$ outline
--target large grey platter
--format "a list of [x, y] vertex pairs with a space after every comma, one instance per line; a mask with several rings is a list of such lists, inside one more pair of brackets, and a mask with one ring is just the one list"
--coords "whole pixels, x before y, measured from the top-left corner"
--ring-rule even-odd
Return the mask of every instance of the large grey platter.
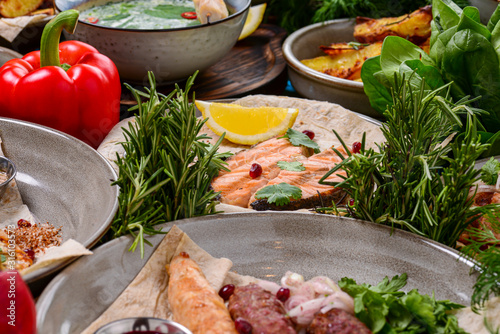
[[[391, 228], [348, 218], [315, 214], [283, 212], [246, 213], [226, 214], [183, 220], [174, 222], [199, 245], [215, 257], [227, 257], [234, 262], [233, 270], [239, 273], [278, 282], [281, 276], [288, 270], [300, 273], [309, 278], [318, 275], [326, 275], [335, 280], [348, 276], [360, 282], [376, 283], [385, 277], [407, 273], [409, 278], [406, 290], [417, 288], [424, 293], [430, 294], [434, 291], [437, 299], [447, 299], [469, 305], [475, 276], [469, 276], [471, 264], [461, 259], [455, 250], [409, 233], [396, 230], [391, 234]], [[129, 237], [122, 237], [99, 247], [92, 256], [82, 257], [57, 276], [44, 291], [37, 303], [38, 334], [80, 333], [109, 306], [133, 279], [155, 249], [147, 246], [145, 259], [140, 259], [140, 254], [127, 251], [133, 239]], [[158, 235], [148, 238], [154, 245], [158, 245], [163, 236]], [[166, 231], [173, 223], [163, 225]]]
[[[50, 128], [27, 122], [6, 118], [0, 118], [0, 136], [4, 153], [17, 167], [16, 180], [24, 202], [40, 222], [48, 222], [57, 227], [62, 227], [63, 242], [71, 238], [89, 248], [94, 246], [109, 228], [118, 206], [118, 187], [110, 184], [117, 176], [110, 164], [95, 150], [80, 140]], [[61, 263], [53, 264], [23, 276], [35, 295], [40, 292], [50, 275], [68, 264], [71, 260]]]

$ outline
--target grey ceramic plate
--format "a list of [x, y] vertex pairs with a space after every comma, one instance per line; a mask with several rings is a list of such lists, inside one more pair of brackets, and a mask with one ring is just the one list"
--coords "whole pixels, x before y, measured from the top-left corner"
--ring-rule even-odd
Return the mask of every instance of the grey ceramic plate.
[[[276, 281], [289, 269], [310, 278], [315, 275], [326, 275], [336, 280], [346, 276], [352, 277], [359, 282], [376, 283], [385, 277], [407, 273], [409, 277], [408, 289], [417, 288], [422, 292], [430, 294], [434, 290], [437, 298], [446, 299], [468, 304], [475, 277], [469, 275], [470, 266], [466, 263], [458, 260], [457, 252], [434, 242], [402, 231], [396, 231], [390, 237], [390, 228], [347, 218], [305, 213], [277, 212], [244, 214], [225, 214], [174, 222], [199, 245], [215, 257], [227, 257], [234, 262], [233, 270], [239, 273]], [[133, 239], [129, 237], [122, 237], [99, 247], [92, 256], [81, 258], [58, 275], [44, 291], [37, 303], [38, 334], [49, 334], [78, 333], [85, 328], [109, 306], [137, 274], [153, 251], [152, 247], [146, 247], [146, 259], [141, 260], [139, 254], [127, 252]], [[157, 235], [149, 239], [156, 246], [163, 236]], [[171, 223], [164, 226], [168, 229]]]
[[[110, 185], [111, 181], [116, 179], [116, 174], [108, 162], [96, 151], [86, 144], [61, 132], [31, 123], [0, 117], [0, 135], [5, 155], [13, 161], [17, 168], [16, 178], [23, 200], [38, 219], [43, 222], [48, 222], [58, 227], [62, 226], [63, 240], [71, 238], [90, 248], [102, 237], [110, 225], [118, 206], [118, 187]], [[41, 287], [37, 284], [41, 279], [60, 269], [71, 261], [60, 264], [55, 264], [23, 276], [32, 289], [37, 290]]]

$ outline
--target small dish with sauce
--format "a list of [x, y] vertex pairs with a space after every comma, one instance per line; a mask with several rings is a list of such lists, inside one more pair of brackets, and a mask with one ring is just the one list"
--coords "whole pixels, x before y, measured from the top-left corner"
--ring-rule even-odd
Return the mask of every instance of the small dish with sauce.
[[15, 177], [17, 172], [14, 163], [6, 157], [0, 156], [0, 199], [2, 198], [6, 191], [10, 183]]
[[135, 318], [127, 318], [114, 321], [98, 329], [94, 334], [167, 334], [191, 334], [193, 333], [183, 326], [175, 322], [156, 318], [144, 317], [139, 317]]

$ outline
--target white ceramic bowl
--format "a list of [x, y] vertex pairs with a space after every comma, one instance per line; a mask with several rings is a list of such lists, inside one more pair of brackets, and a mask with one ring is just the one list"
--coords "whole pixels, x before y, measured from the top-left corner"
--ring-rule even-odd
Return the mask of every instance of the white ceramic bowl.
[[[197, 70], [202, 71], [221, 60], [237, 41], [246, 19], [251, 0], [224, 0], [230, 12], [229, 17], [211, 24], [205, 24], [184, 28], [147, 30], [112, 28], [85, 22], [80, 19], [74, 34], [65, 33], [65, 38], [79, 40], [90, 44], [114, 61], [122, 80], [131, 83], [148, 84], [147, 71], [153, 71], [155, 75], [158, 85], [181, 81], [191, 75]], [[55, 4], [58, 11], [76, 9], [81, 11], [94, 5], [109, 2], [109, 0], [55, 0]]]
[[319, 48], [320, 45], [328, 45], [335, 42], [344, 42], [355, 41], [353, 36], [355, 21], [352, 19], [340, 19], [314, 24], [301, 28], [289, 36], [285, 41], [283, 45], [283, 54], [288, 66], [288, 73], [290, 81], [294, 88], [301, 96], [316, 100], [332, 102], [339, 104], [348, 109], [376, 118], [380, 118], [382, 116], [370, 106], [369, 100], [364, 91], [362, 82], [343, 79], [328, 75], [314, 70], [301, 63], [300, 60], [312, 58], [319, 56], [325, 55]]

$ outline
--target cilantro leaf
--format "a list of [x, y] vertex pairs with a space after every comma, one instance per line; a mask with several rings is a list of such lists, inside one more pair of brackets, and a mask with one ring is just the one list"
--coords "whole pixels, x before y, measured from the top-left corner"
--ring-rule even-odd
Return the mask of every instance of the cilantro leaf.
[[284, 136], [279, 138], [288, 138], [292, 145], [296, 146], [300, 146], [301, 145], [306, 147], [314, 149], [314, 153], [320, 153], [320, 148], [318, 144], [312, 140], [305, 134], [299, 131], [289, 128]]
[[302, 190], [297, 187], [284, 182], [280, 183], [281, 184], [267, 186], [263, 188], [256, 193], [255, 198], [260, 199], [266, 198], [269, 203], [274, 203], [278, 206], [285, 205], [289, 203], [291, 198], [296, 199], [300, 199], [302, 196]]
[[306, 169], [301, 162], [297, 161], [288, 162], [286, 161], [278, 161], [277, 165], [283, 170], [294, 171], [298, 172], [303, 171]]
[[497, 181], [498, 175], [500, 171], [500, 161], [498, 161], [493, 157], [491, 157], [483, 166], [481, 169], [481, 180], [487, 184], [490, 185], [495, 185]]

